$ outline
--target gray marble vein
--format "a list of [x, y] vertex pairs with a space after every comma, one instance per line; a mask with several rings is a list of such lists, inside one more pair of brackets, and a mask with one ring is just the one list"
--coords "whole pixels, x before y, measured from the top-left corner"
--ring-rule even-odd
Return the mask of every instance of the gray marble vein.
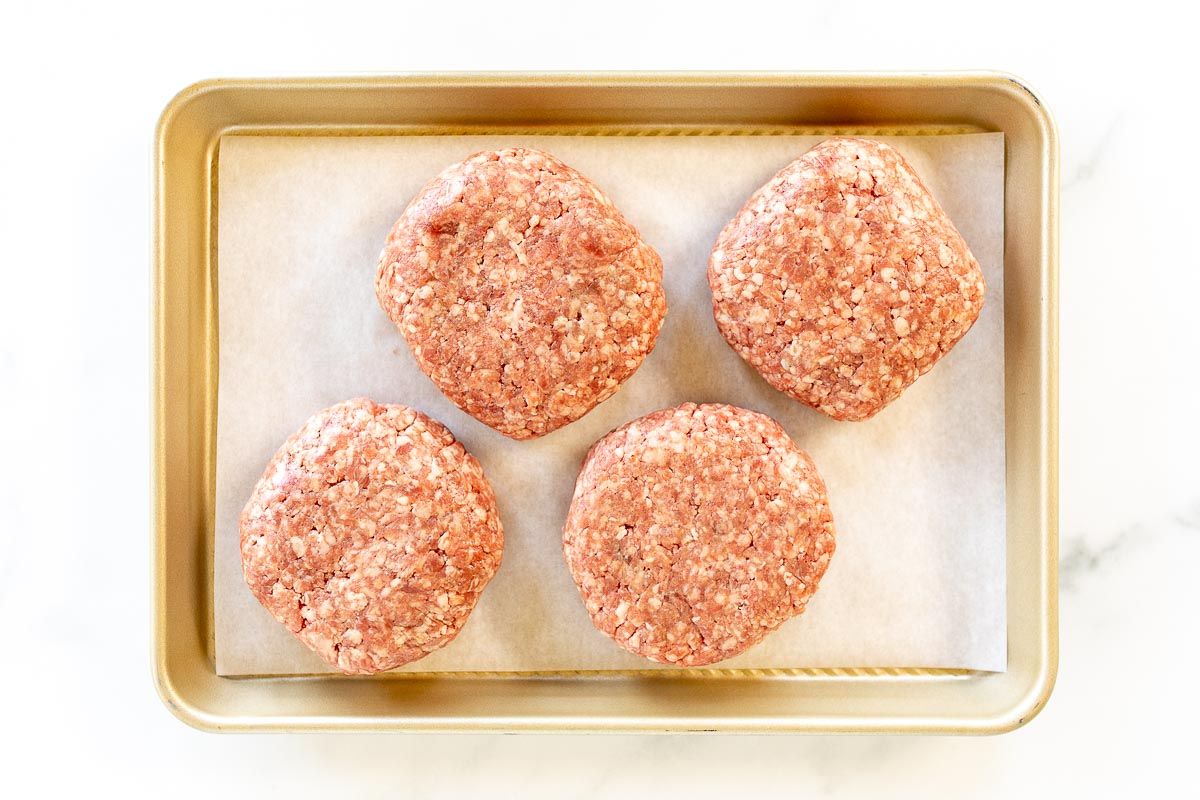
[[1123, 114], [1117, 113], [1111, 118], [1100, 137], [1090, 150], [1078, 162], [1063, 181], [1061, 188], [1063, 193], [1070, 192], [1093, 180], [1098, 172], [1103, 166], [1113, 139], [1122, 122]]

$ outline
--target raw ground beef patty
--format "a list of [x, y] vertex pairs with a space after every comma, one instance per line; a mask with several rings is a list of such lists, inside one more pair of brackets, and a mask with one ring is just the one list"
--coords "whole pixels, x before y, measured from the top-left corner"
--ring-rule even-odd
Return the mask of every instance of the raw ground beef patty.
[[735, 218], [722, 231], [711, 255], [708, 271], [716, 323], [730, 345], [774, 387], [838, 420], [862, 420], [874, 415], [929, 369], [962, 338], [979, 316], [985, 297], [984, 273], [960, 234], [905, 159], [889, 145], [865, 139], [829, 139], [808, 151], [753, 194]]
[[835, 547], [833, 522], [824, 484], [811, 459], [791, 441], [779, 424], [762, 414], [726, 405], [686, 404], [639, 418], [605, 436], [591, 448], [580, 472], [564, 529], [565, 559], [595, 626], [625, 649], [655, 661], [683, 666], [700, 666], [727, 659], [756, 644], [785, 621], [803, 611], [826, 569]]
[[240, 544], [245, 579], [254, 595], [277, 620], [328, 663], [345, 673], [368, 674], [409, 663], [453, 640], [502, 561], [503, 535], [492, 491], [478, 463], [442, 424], [403, 405], [380, 405], [360, 397], [318, 412], [278, 450], [260, 479], [241, 515]]
[[666, 311], [661, 259], [599, 189], [583, 175], [545, 152], [517, 148], [477, 154], [445, 169], [414, 198], [391, 230], [377, 270], [376, 291], [380, 305], [404, 335], [419, 366], [455, 404], [487, 425], [516, 440], [540, 436], [577, 419], [614, 393], [653, 349]]

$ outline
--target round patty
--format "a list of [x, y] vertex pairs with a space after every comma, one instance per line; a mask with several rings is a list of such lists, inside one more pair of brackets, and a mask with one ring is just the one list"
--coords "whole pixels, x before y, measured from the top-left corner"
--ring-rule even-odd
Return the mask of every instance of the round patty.
[[721, 233], [711, 255], [708, 273], [717, 325], [731, 346], [775, 388], [839, 420], [862, 420], [874, 415], [929, 369], [959, 341], [978, 317], [985, 299], [984, 273], [955, 227], [903, 157], [887, 144], [863, 139], [832, 139], [815, 146], [757, 191]]
[[380, 405], [360, 397], [320, 411], [283, 444], [265, 470], [241, 516], [241, 554], [246, 582], [255, 596], [277, 620], [328, 663], [345, 673], [368, 674], [409, 663], [453, 640], [501, 562], [503, 535], [492, 491], [478, 463], [443, 425], [404, 405]]
[[390, 232], [377, 272], [376, 290], [379, 303], [405, 337], [420, 367], [455, 404], [487, 425], [516, 440], [543, 435], [579, 418], [614, 393], [652, 351], [666, 311], [660, 258], [594, 183], [552, 156], [535, 150], [517, 148], [477, 154], [444, 170], [415, 197]]
[[824, 484], [811, 459], [793, 443], [777, 422], [761, 414], [727, 405], [685, 405], [647, 415], [608, 434], [591, 448], [578, 478], [564, 530], [565, 559], [595, 626], [630, 652], [667, 664], [697, 667], [729, 658], [757, 643], [786, 620], [803, 611], [835, 551], [834, 528]]

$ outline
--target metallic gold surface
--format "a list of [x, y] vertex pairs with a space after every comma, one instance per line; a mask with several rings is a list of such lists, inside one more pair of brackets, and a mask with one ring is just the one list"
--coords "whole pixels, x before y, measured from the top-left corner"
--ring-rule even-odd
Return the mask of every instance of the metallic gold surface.
[[[164, 110], [157, 129], [154, 244], [153, 662], [156, 687], [167, 706], [186, 723], [208, 730], [536, 730], [997, 733], [1019, 727], [1043, 708], [1057, 671], [1057, 527], [1058, 523], [1057, 378], [1058, 143], [1051, 116], [1036, 96], [1015, 79], [997, 74], [596, 74], [420, 75], [334, 79], [262, 79], [205, 81], [183, 90]], [[425, 135], [467, 133], [527, 133], [573, 135], [938, 134], [981, 130], [1006, 133], [1005, 278], [1008, 670], [1001, 674], [921, 669], [680, 670], [611, 672], [386, 674], [365, 679], [331, 675], [229, 678], [216, 676], [212, 654], [212, 557], [218, 328], [216, 301], [216, 167], [222, 135]]]

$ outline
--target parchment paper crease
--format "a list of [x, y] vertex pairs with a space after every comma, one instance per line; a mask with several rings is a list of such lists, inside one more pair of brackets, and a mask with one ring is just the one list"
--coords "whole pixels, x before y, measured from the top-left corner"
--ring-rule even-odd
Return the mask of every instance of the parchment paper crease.
[[[705, 272], [711, 243], [749, 194], [820, 138], [799, 136], [679, 137], [470, 136], [466, 137], [224, 137], [219, 152], [218, 280], [220, 341], [214, 589], [217, 672], [224, 675], [312, 673], [328, 669], [260, 608], [243, 582], [238, 551], [238, 515], [260, 473], [280, 443], [318, 409], [357, 395], [414, 406], [445, 423], [480, 460], [497, 493], [506, 539], [503, 565], [458, 639], [406, 671], [475, 671], [652, 668], [653, 664], [621, 650], [593, 629], [561, 557], [561, 527], [581, 459], [589, 445], [606, 432], [643, 413], [689, 400], [727, 402], [771, 414], [814, 459], [826, 479], [839, 536], [836, 556], [808, 611], [723, 667], [942, 667], [1004, 670], [1006, 662], [1003, 335], [1003, 139], [1001, 134], [887, 138], [907, 156], [955, 222], [984, 268], [989, 289], [983, 316], [956, 349], [892, 405], [867, 423], [835, 422], [773, 390], [732, 352], [714, 327]], [[376, 304], [372, 286], [377, 258], [390, 227], [414, 193], [443, 167], [476, 151], [519, 143], [550, 151], [598, 182], [663, 257], [669, 313], [655, 352], [615, 396], [578, 422], [536, 441], [512, 442], [456, 409], [417, 368], [402, 338]]]

